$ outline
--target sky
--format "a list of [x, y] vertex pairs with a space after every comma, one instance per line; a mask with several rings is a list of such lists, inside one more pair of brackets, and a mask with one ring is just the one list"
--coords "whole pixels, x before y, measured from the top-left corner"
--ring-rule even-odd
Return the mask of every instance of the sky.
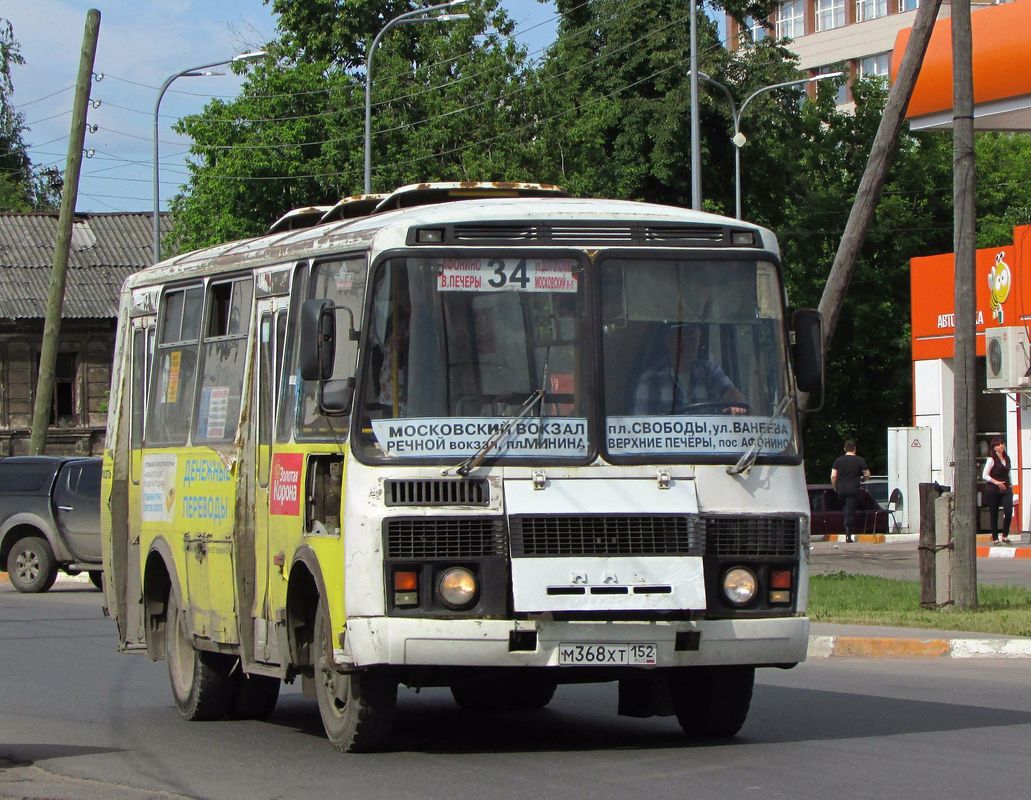
[[[0, 0], [0, 18], [9, 19], [26, 64], [13, 67], [13, 103], [29, 129], [24, 137], [34, 166], [65, 166], [74, 89], [87, 11], [95, 7], [102, 13], [91, 95], [77, 207], [78, 212], [153, 211], [153, 108], [161, 85], [169, 76], [192, 66], [214, 62], [256, 49], [276, 36], [276, 19], [261, 0]], [[162, 211], [187, 177], [185, 162], [190, 141], [170, 130], [176, 119], [200, 111], [212, 96], [234, 97], [241, 81], [225, 68], [226, 75], [177, 79], [163, 96], [159, 110], [160, 194]], [[516, 27], [515, 38], [532, 53], [553, 41], [556, 26], [554, 4], [528, 0], [503, 0]]]

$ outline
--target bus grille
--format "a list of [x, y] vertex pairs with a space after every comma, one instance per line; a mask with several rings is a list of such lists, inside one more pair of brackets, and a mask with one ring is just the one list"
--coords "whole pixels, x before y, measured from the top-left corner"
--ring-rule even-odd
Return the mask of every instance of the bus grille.
[[[613, 244], [663, 246], [742, 246], [732, 240], [732, 233], [753, 229], [674, 222], [609, 222], [598, 221], [553, 223], [516, 221], [501, 221], [486, 223], [461, 223], [446, 227], [443, 243], [543, 243], [597, 245]], [[762, 244], [754, 235], [750, 246], [758, 247]], [[418, 242], [418, 237], [414, 233], [409, 236], [411, 242]]]
[[396, 559], [473, 558], [505, 555], [507, 548], [506, 534], [503, 519], [499, 517], [471, 517], [455, 518], [422, 517], [387, 519], [385, 523], [387, 558]]
[[705, 517], [706, 554], [724, 557], [795, 557], [799, 551], [799, 522], [797, 518], [781, 517], [766, 518], [750, 517]]
[[703, 550], [703, 531], [697, 517], [661, 515], [633, 516], [604, 515], [590, 516], [568, 515], [514, 516], [510, 521], [512, 556], [570, 556], [589, 555], [596, 556], [625, 555], [632, 556], [701, 555]]
[[455, 480], [415, 479], [409, 480], [391, 479], [384, 482], [384, 501], [386, 506], [483, 506], [488, 505], [490, 496], [487, 480]]

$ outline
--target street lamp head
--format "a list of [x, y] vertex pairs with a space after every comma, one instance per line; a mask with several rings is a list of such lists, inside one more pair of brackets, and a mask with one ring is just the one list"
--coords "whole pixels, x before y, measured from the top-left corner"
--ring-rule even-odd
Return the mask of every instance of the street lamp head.
[[747, 140], [745, 136], [741, 131], [737, 131], [731, 140], [734, 145], [738, 148], [743, 147]]
[[453, 21], [466, 20], [470, 19], [470, 15], [465, 13], [460, 13], [452, 14], [441, 14], [430, 18], [435, 21], [446, 22]]
[[237, 55], [232, 58], [232, 62], [244, 62], [259, 59], [269, 54], [264, 50], [259, 50]]

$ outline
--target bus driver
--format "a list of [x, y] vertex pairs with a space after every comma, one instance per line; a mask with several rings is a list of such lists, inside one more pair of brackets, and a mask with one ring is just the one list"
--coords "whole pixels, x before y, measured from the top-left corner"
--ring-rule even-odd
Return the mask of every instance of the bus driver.
[[663, 352], [668, 355], [668, 363], [648, 370], [642, 374], [633, 399], [632, 412], [637, 415], [683, 414], [693, 410], [692, 406], [704, 406], [721, 407], [722, 413], [737, 414], [748, 414], [748, 408], [744, 397], [719, 365], [698, 356], [702, 327], [699, 323], [676, 323], [668, 325], [663, 334], [665, 338]]

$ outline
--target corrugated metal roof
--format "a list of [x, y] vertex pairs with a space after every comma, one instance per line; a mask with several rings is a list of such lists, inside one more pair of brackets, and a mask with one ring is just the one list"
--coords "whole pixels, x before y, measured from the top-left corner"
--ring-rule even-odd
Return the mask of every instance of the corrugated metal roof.
[[[74, 219], [62, 317], [71, 318], [112, 318], [117, 316], [118, 293], [124, 280], [133, 273], [152, 263], [152, 215], [148, 213], [102, 213], [98, 214], [77, 214]], [[0, 213], [0, 318], [17, 319], [45, 317], [51, 269], [58, 228], [58, 217], [56, 213]], [[161, 231], [164, 236], [170, 229], [168, 214], [161, 214]]]

